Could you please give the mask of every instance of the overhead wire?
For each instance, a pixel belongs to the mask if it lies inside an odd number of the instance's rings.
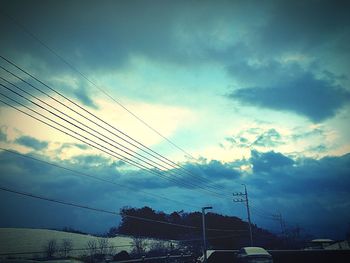
[[[80,121],[72,117],[60,110],[54,107],[48,103],[37,97],[28,92],[9,81],[0,76],[0,79],[11,85],[26,94],[33,98],[34,98],[47,106],[63,115],[68,118],[74,121],[90,130],[107,139],[118,145],[114,147],[119,148],[118,146],[123,147],[121,148],[125,149],[135,155],[139,156],[144,159],[155,164],[160,166],[165,169],[169,169],[169,168],[155,162],[149,158],[140,154],[133,150],[116,141],[96,130],[86,125]],[[37,88],[11,72],[5,69],[0,65],[0,69],[1,68],[7,72],[21,80],[27,84],[38,90]],[[120,149],[121,151],[125,151],[121,149]],[[126,154],[130,155],[130,153]],[[102,140],[104,139],[99,139]]]
[[[211,195],[215,197],[225,199],[223,196],[215,192],[210,191],[207,189],[188,182],[184,182],[180,181],[173,177],[169,177],[160,171],[149,168],[144,165],[134,161],[131,159],[104,146],[97,142],[93,141],[85,136],[78,133],[71,129],[64,126],[56,121],[53,120],[33,109],[25,105],[2,93],[0,95],[14,102],[44,118],[67,130],[72,133],[68,133],[57,127],[49,124],[48,123],[37,118],[33,118],[59,131],[64,133],[105,153],[113,157],[123,161],[140,169],[144,170],[162,178],[166,180],[171,181],[177,185],[183,186],[190,189],[194,191],[201,191]],[[18,110],[24,113],[24,112],[20,110],[12,105],[5,103],[9,106]],[[12,90],[4,85],[0,83],[0,86],[4,87],[7,89]],[[31,114],[25,113],[27,116],[33,117]],[[78,136],[82,137],[83,139],[76,137]],[[32,102],[29,98],[28,100]],[[1,100],[1,102],[5,102]],[[73,133],[74,135],[70,134]]]
[[[174,147],[181,151],[186,155],[192,159],[198,160],[182,148],[177,145],[150,125],[130,110],[120,102],[108,93],[98,85],[87,77],[86,75],[79,70],[59,54],[52,48],[45,43],[25,26],[16,19],[7,13],[0,9],[1,13],[11,20],[20,28],[39,43],[53,54],[74,71],[100,91],[106,96],[117,104],[130,114],[135,118],[146,126],[165,140],[169,143]]]
[[[117,146],[111,144],[107,142],[107,141],[100,137],[92,134],[92,133],[81,127],[76,125],[70,121],[62,117],[42,106],[36,103],[22,95],[5,86],[4,85],[5,88],[19,96],[35,105],[44,110],[48,112],[62,120],[87,133],[117,149],[130,156],[140,161],[143,161],[139,157],[135,157],[135,156]],[[72,118],[63,112],[57,109],[45,102],[39,98],[34,96],[26,91],[17,86],[1,77],[0,78],[1,79],[5,80],[8,84],[10,84],[25,93],[38,100],[42,103],[59,112],[65,116],[70,118],[71,119],[72,119],[80,124],[82,124],[81,122],[73,118]],[[144,161],[147,164],[159,169],[159,168],[154,166],[148,162]],[[91,128],[89,127],[84,125],[84,127]],[[149,161],[153,162],[152,160]],[[166,167],[161,166],[164,168]]]
[[[46,109],[34,102],[25,98],[27,100],[43,109],[44,109],[57,117],[80,129],[110,145],[110,146],[115,147],[125,153],[139,160],[139,161],[143,161],[138,157],[135,157],[133,154],[143,157],[152,162],[153,164],[148,163],[150,162],[144,161],[145,162],[147,164],[159,169],[160,168],[155,166],[152,164],[158,165],[159,165],[159,164],[151,160],[150,159],[139,154],[129,148],[124,146],[113,140],[111,140],[124,148],[132,152],[132,154],[129,152],[124,150],[117,146],[113,145],[105,140],[109,138],[94,129],[71,117],[67,114],[57,109],[39,98],[33,95],[27,91],[21,88],[9,81],[0,76],[0,80],[1,79],[26,94],[34,98],[52,109],[71,119],[96,133],[104,137],[104,139],[98,136],[92,134],[91,132],[87,131],[83,128],[79,127],[66,119],[59,116],[51,111]],[[17,76],[11,72],[4,69],[12,75],[19,78],[20,80],[24,80],[23,79]],[[30,85],[35,88],[34,86],[29,83],[25,81],[24,81],[25,83]],[[167,170],[169,171],[174,174],[175,174],[173,170]],[[167,168],[161,165],[160,165],[163,168]],[[17,93],[16,94],[18,95],[22,97],[22,96]],[[4,68],[1,65],[0,68]],[[10,89],[6,87],[6,89],[10,90]],[[201,185],[200,188],[204,188]]]
[[[129,136],[123,132],[106,122],[94,114],[84,108],[56,90],[44,83],[40,80],[25,70],[21,68],[13,62],[4,57],[0,54],[0,58],[35,80],[47,88],[77,107],[95,118],[113,129],[145,148],[153,153],[155,153],[165,159],[180,167],[181,169],[181,166],[173,162],[167,158],[153,151],[153,150],[134,139]],[[33,85],[22,78],[13,73],[1,66],[0,67],[4,70],[9,73],[13,76],[34,88],[52,99],[62,105],[69,109],[80,116],[101,128],[103,127],[98,124],[94,121],[78,112],[60,101],[38,88]],[[196,179],[201,178],[202,181],[205,182],[204,178],[194,176],[191,172],[190,175]],[[107,131],[120,138],[122,138],[104,127],[102,128]],[[135,144],[131,144],[146,153],[150,154],[149,152],[139,148]],[[221,188],[210,185],[208,186],[218,190],[222,190]],[[130,144],[130,142],[124,139],[124,140]],[[184,169],[188,174],[187,170],[183,168]]]
[[[104,152],[113,157],[123,161],[138,168],[149,172],[162,178],[173,182],[178,185],[183,185],[181,186],[189,187],[190,189],[195,191],[196,189],[190,187],[194,186],[187,182],[181,182],[177,180],[172,177],[167,176],[162,173],[158,171],[145,166],[142,164],[136,162],[131,159],[124,156],[100,144],[93,141],[85,136],[78,133],[69,128],[68,128],[38,112],[19,102],[0,92],[0,95],[20,105],[42,117],[71,132],[76,135],[73,135],[59,128],[39,119],[34,117],[26,112],[23,111],[8,103],[6,103],[2,100],[0,101],[7,105],[18,110],[23,113],[55,129],[83,142],[103,152]],[[224,198],[219,195],[215,195],[209,192],[209,193],[218,198]],[[4,84],[0,84],[0,86],[7,88]],[[76,137],[77,135],[83,138],[83,139]],[[197,189],[200,190],[205,191],[206,189]]]
[[[34,116],[16,107],[9,103],[2,100],[0,100],[0,101],[8,106],[13,108],[22,113],[46,125],[63,133],[86,144],[101,151],[113,156],[114,157],[124,162],[134,166],[141,169],[147,170],[147,167],[141,168],[143,167],[137,166],[140,164],[130,162],[127,160],[117,156],[113,155],[105,150],[102,149],[97,146],[90,143],[67,132],[53,125],[46,122],[41,119]],[[9,100],[16,103],[25,108],[39,115],[40,116],[50,120],[50,119],[38,112],[34,110],[23,104],[0,92],[0,96],[1,95]],[[51,122],[52,122],[59,125],[61,125],[55,121],[51,120]],[[0,84],[0,86],[5,86],[2,84]],[[61,126],[65,129],[67,127]],[[151,171],[152,174],[155,171]]]
[[[3,10],[0,9],[0,13],[1,13],[14,23],[23,31],[36,41],[41,45],[48,50],[74,71],[78,73],[81,77],[87,81],[113,101],[142,123],[147,127],[164,139],[174,147],[181,151],[189,158],[196,161],[198,160],[192,155],[163,135],[130,110],[99,86],[92,81],[83,73],[75,67],[59,54],[54,49],[50,47],[43,41],[26,27],[26,26],[21,23],[16,19]],[[191,174],[195,177],[202,179],[202,177]],[[182,166],[181,169],[185,169]],[[206,179],[211,183],[210,180]],[[200,168],[198,164],[196,165]],[[170,161],[169,159],[165,158],[166,159]]]

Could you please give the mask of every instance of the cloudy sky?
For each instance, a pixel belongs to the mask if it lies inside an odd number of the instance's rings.
[[[1,1],[0,26],[1,38],[0,101],[0,186],[47,197],[115,211],[124,206],[140,207],[146,205],[161,211],[197,211],[203,206],[212,205],[214,212],[246,218],[243,204],[233,203],[231,193],[243,191],[243,183],[247,185],[252,206],[252,221],[277,233],[280,225],[270,216],[280,212],[289,227],[300,226],[307,232],[319,237],[343,238],[350,222],[350,71],[350,28],[349,3],[345,1],[192,1]],[[72,227],[91,232],[103,232],[119,222],[120,218],[28,198],[0,190],[1,210],[0,227]],[[26,115],[18,109],[41,118],[49,117],[64,129],[69,128],[75,139]],[[55,90],[106,122],[98,127],[77,112],[93,117],[61,97]],[[129,145],[130,137],[170,160],[171,164],[149,154],[149,149]],[[94,129],[98,134],[78,128],[62,119],[62,114]],[[121,154],[152,171],[141,170],[116,158]],[[84,173],[78,174],[27,157],[31,157]],[[18,69],[24,69],[48,86],[41,84]],[[120,149],[120,144],[130,148],[133,156]],[[57,101],[74,108],[75,113]],[[120,135],[113,127],[131,137]],[[84,144],[89,138],[94,143]],[[8,149],[23,155],[2,150]]]

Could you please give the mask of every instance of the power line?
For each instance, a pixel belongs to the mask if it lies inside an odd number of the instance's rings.
[[[52,125],[28,113],[23,111],[12,105],[1,100],[0,101],[9,106],[27,115],[28,116],[33,118],[59,131],[76,139],[109,155],[113,157],[121,160],[140,169],[147,171],[164,179],[174,182],[175,184],[185,186],[185,187],[192,186],[191,184],[183,182],[179,182],[179,181],[171,177],[169,177],[158,171],[151,169],[124,156],[115,152],[115,151],[109,149],[109,148],[105,147],[99,143],[93,142],[88,138],[64,126],[40,113],[17,101],[11,98],[4,94],[0,93],[1,95],[14,102],[48,120],[73,133],[74,135]],[[217,194],[216,198],[224,198]],[[83,139],[76,137],[75,134],[83,138]],[[0,86],[6,87],[6,86],[0,83]],[[191,188],[190,188],[192,190],[196,190]],[[205,189],[201,189],[204,191]]]
[[[124,153],[125,153],[158,169],[159,167],[154,166],[154,164],[160,166],[167,169],[166,167],[142,155],[141,155],[127,147],[106,136],[92,128],[86,125],[65,113],[59,110],[37,97],[0,76],[2,80],[15,87],[15,88],[32,97],[49,107],[65,116],[74,121],[100,135],[104,137],[102,138],[93,134],[85,129],[80,127],[68,120],[64,118],[59,116],[46,108],[30,100],[7,87],[4,87],[7,89],[37,106],[47,111],[57,117],[67,122],[77,128],[95,137],[111,146],[116,148]],[[2,68],[14,76],[18,78],[28,84],[37,89],[36,87],[25,81],[23,79],[8,71],[1,66],[0,68]],[[105,141],[110,140],[119,145],[117,146],[113,145],[109,142]],[[149,161],[141,160],[139,157],[135,157],[134,154],[135,154]],[[169,170],[170,172],[175,173],[175,170]],[[125,149],[121,149],[119,146],[123,147]],[[151,164],[147,161],[153,162],[153,164]],[[132,151],[132,154],[129,152],[128,151]],[[200,187],[204,189],[201,185]]]
[[[10,90],[23,98],[24,98],[29,101],[35,105],[39,106],[40,108],[44,109],[57,117],[59,117],[62,121],[62,119],[64,120],[65,119],[61,117],[54,113],[53,113],[42,106],[32,101],[27,98],[26,98],[22,95],[20,95],[16,92],[15,92],[11,89],[3,85],[2,86],[4,87],[9,90]],[[29,94],[29,93],[20,88],[12,83],[4,79],[7,83],[9,83],[15,87],[19,89],[28,94]],[[68,121],[68,122],[76,127],[77,127],[81,130],[83,128],[78,127],[77,125],[73,124],[72,123]],[[217,193],[210,190],[205,189],[205,190],[211,192],[215,194],[217,194]],[[41,101],[43,101],[38,98],[30,94],[30,95],[30,96],[34,97],[39,100]],[[14,76],[19,77],[15,75],[16,74],[10,73]],[[189,183],[193,186],[195,186],[195,184],[191,183]],[[204,189],[202,186],[200,186],[198,187]],[[20,80],[24,81],[23,79],[19,78]],[[32,85],[26,82],[24,83],[26,83],[32,86]],[[110,146],[111,144],[107,142]],[[149,166],[150,164],[146,162]],[[88,133],[92,135],[90,132]],[[106,142],[105,140],[102,141]],[[93,136],[97,137],[94,135],[93,135]],[[129,155],[131,154],[129,153],[128,153]],[[141,160],[138,158],[137,158],[137,159]],[[124,150],[123,152],[125,152]]]
[[[128,151],[132,152],[132,154],[139,156],[148,161],[160,166],[165,169],[169,169],[169,168],[155,162],[147,157],[146,157],[127,147],[106,136],[94,129],[88,126],[76,119],[72,117],[60,110],[47,103],[41,99],[33,95],[25,90],[21,88],[9,81],[0,76],[0,79],[11,85],[24,93],[37,100],[66,117],[76,122],[101,136],[103,136],[105,139],[101,139],[97,136],[95,137],[107,143],[105,140],[106,139],[110,140],[111,141],[118,145],[118,146],[117,146],[111,145],[126,153],[129,155],[132,155],[128,152],[125,152],[123,149],[126,149]],[[15,76],[16,75],[8,71],[1,66],[0,67],[0,68],[14,75]],[[67,122],[77,127],[76,125],[67,120],[66,122]],[[20,79],[26,83],[29,84],[20,78],[18,79]],[[57,115],[53,113],[51,114],[54,114],[57,118]],[[83,130],[89,133],[91,133],[85,130]],[[119,148],[120,145],[120,147],[124,148],[122,149]],[[134,158],[138,159],[138,156]]]
[[[35,35],[26,27],[17,20],[8,14],[2,11],[1,13],[2,13],[11,20],[25,32],[34,39],[47,49],[63,62],[65,64],[71,68],[72,70],[76,72],[87,81],[99,90],[110,99],[120,106],[121,107],[135,118],[146,126],[165,140],[174,147],[181,151],[186,155],[191,158],[195,160],[198,160],[182,148],[177,145],[154,128],[151,126],[141,118],[139,117],[130,110],[106,91],[92,81],[84,74],[75,67],[60,55],[41,40]]]
[[[56,90],[44,83],[40,80],[8,59],[0,55],[0,57],[5,61],[21,71],[41,84],[58,95],[77,107],[100,121],[109,127],[115,130],[119,133],[146,149],[159,156],[164,160],[168,161],[177,166],[181,169],[187,172],[191,176],[197,180],[201,180],[206,182],[209,181],[197,176],[196,176],[189,172],[181,166],[175,163],[162,155],[155,152],[151,149],[126,134],[103,120],[83,107],[73,101]],[[83,115],[75,110],[39,89],[30,83],[24,80],[6,69],[2,67],[0,67],[7,72],[29,85],[59,103],[77,114],[82,117],[88,120],[99,127],[111,133],[121,139],[121,137],[112,132],[104,127],[103,127],[84,115]],[[215,188],[219,190],[223,190],[221,188],[213,186],[209,187]],[[122,139],[130,144],[131,144],[128,140]],[[152,154],[142,149],[145,153]],[[134,147],[138,147],[136,145],[132,144]]]
[[[86,141],[71,134],[59,128],[28,113],[6,102],[2,100],[0,100],[1,102],[34,119],[46,125],[67,135],[84,143],[105,153],[111,156],[121,160],[124,162],[143,170],[147,171],[155,175],[161,176],[165,176],[164,175],[156,173],[156,171],[152,170],[137,163],[133,163],[133,162],[116,155],[98,147],[98,146],[92,144],[93,142]],[[47,117],[30,108],[19,102],[14,100],[11,98],[1,93],[0,94],[3,96],[14,102],[43,117],[47,119],[49,119]],[[59,125],[60,124],[56,122],[51,120],[51,122],[53,122]],[[166,177],[170,180],[173,178],[171,178]],[[86,137],[82,136],[83,138],[87,139]],[[61,124],[61,127],[66,128],[62,126]]]
[[[10,20],[16,24],[20,29],[26,33],[32,38],[37,41],[37,42],[48,50],[74,71],[76,72],[82,77],[99,90],[109,98],[121,107],[147,127],[164,139],[173,146],[184,153],[188,157],[192,159],[197,161],[197,159],[192,155],[163,135],[127,108],[124,105],[109,94],[103,89],[92,81],[84,74],[70,63],[57,52],[52,48],[48,46],[48,45],[32,32],[25,26],[12,16],[5,12],[0,10],[2,14],[6,16]],[[199,175],[198,179],[199,178],[203,179]]]
[[[22,89],[16,85],[0,76],[1,79],[9,84],[13,86],[32,97],[40,101],[40,102],[53,109],[65,116],[71,119],[89,129],[113,142],[137,155],[142,157],[143,158],[152,162],[154,162],[152,160],[138,153],[108,137],[102,134],[95,129],[92,128],[86,125],[65,113],[52,106],[39,98]],[[88,120],[100,128],[104,128],[97,124],[98,123],[93,122],[88,118],[76,111],[67,105],[58,100],[42,90],[27,81],[10,71],[0,65],[0,68],[12,75],[12,76],[25,83],[34,89],[45,95],[49,98],[53,100],[66,108],[67,108],[77,114],[81,117]],[[124,140],[124,141],[137,148],[138,149],[142,150],[141,148],[136,145],[133,144],[128,141]],[[165,162],[161,159],[155,156],[157,159],[169,165],[169,164]],[[118,135],[114,135],[118,138],[123,140],[123,138]],[[164,168],[169,169],[162,165],[160,165]],[[176,169],[178,167],[174,166],[172,166]],[[109,131],[106,129],[104,129],[104,131]]]

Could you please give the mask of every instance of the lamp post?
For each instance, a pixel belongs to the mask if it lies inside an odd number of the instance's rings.
[[[208,262],[207,261],[207,256],[206,249],[207,251],[206,243],[206,239],[205,222],[205,210],[210,209],[212,209],[212,207],[203,207],[202,210],[202,224],[203,240],[203,245],[204,263]]]

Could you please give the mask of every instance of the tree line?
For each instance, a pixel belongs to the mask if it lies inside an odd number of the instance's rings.
[[[125,207],[121,209],[120,213],[122,218],[119,226],[111,227],[107,235],[111,237],[118,235],[129,235],[137,237],[147,237],[161,239],[182,240],[182,242],[195,247],[201,247],[202,232],[201,228],[202,224],[202,214],[199,212],[193,212],[187,213],[183,211],[177,211],[167,214],[161,211],[157,211],[147,206],[141,208]],[[249,232],[248,223],[237,217],[231,216],[226,216],[210,212],[206,214],[207,241],[210,248],[231,249],[237,249],[243,246],[249,245]],[[252,226],[254,245],[269,248],[283,248],[286,244],[285,239],[255,225]],[[174,225],[157,223],[156,222],[140,220],[132,217],[140,217],[152,220],[165,222],[173,224],[177,224],[190,226],[195,228],[186,228]]]

